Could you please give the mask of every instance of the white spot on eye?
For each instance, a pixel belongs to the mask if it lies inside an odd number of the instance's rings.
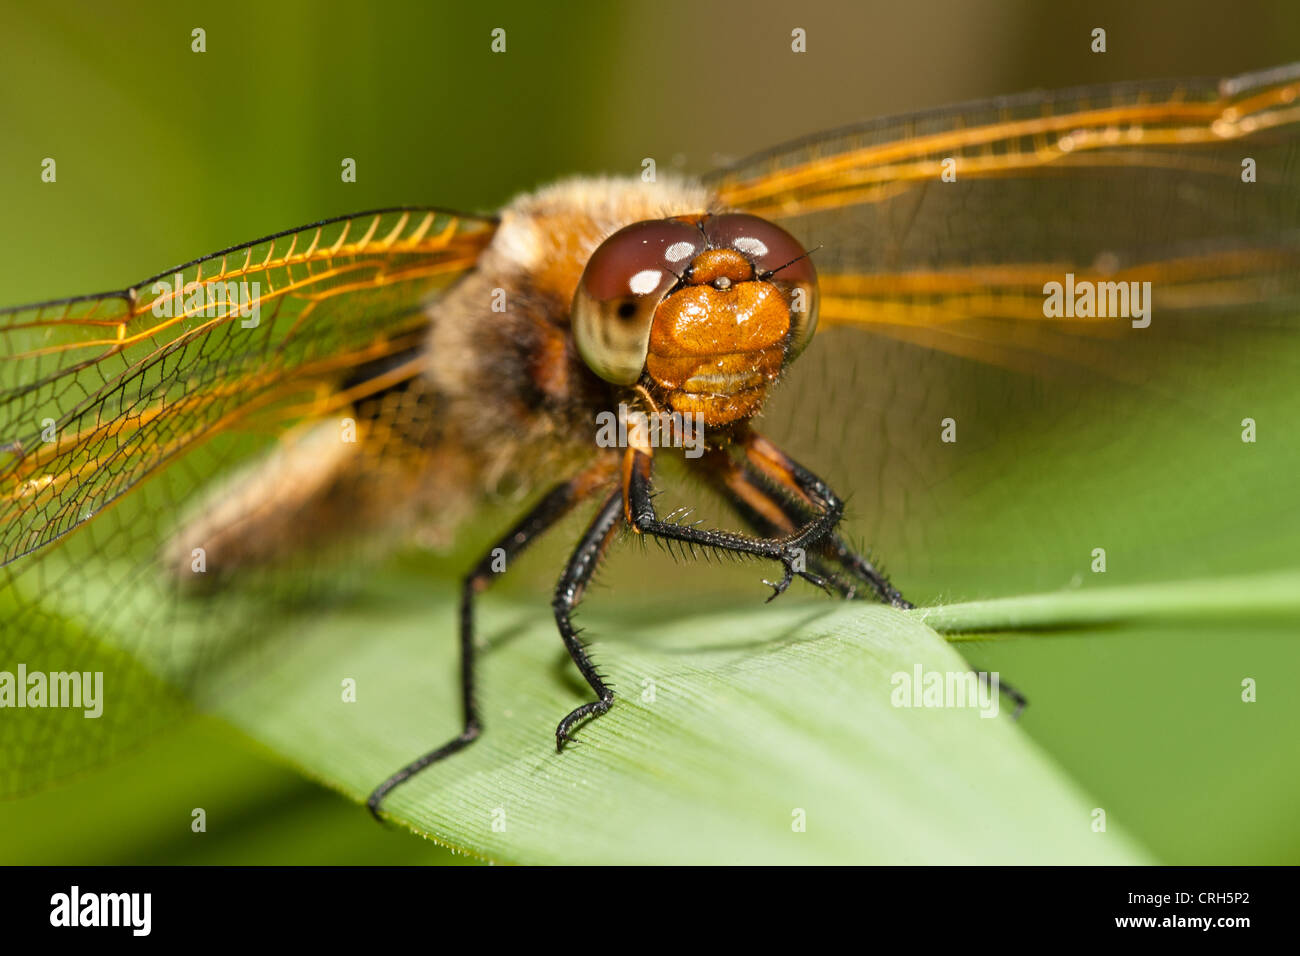
[[[768,254],[768,247],[760,240],[753,237],[744,237],[742,236],[734,240],[732,244],[733,248],[738,251],[752,257],[760,257]]]
[[[694,250],[694,245],[686,241],[679,241],[669,246],[665,253],[667,261],[674,263],[684,260],[692,254]]]
[[[654,291],[660,284],[663,274],[660,270],[649,269],[641,271],[633,275],[629,283],[629,290],[636,295],[644,295]]]

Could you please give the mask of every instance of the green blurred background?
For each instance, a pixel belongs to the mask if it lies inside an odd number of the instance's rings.
[[[639,173],[643,157],[691,173],[801,135],[877,116],[1032,89],[1141,78],[1231,74],[1300,59],[1300,7],[1293,3],[1236,5],[1228,16],[1221,2],[1093,3],[1077,9],[1037,2],[780,3],[776,2],[614,4],[224,3],[208,11],[147,2],[125,11],[93,3],[29,6],[6,0],[0,9],[0,193],[10,233],[0,265],[0,303],[9,304],[118,287],[210,250],[334,214],[400,203],[490,211],[514,194],[568,173]],[[1239,674],[1285,681],[1298,663],[1292,626],[1259,625],[1239,632],[1208,626],[1125,630],[1122,639],[1084,633],[964,646],[974,665],[999,669],[1041,701],[1023,727],[1160,859],[1172,862],[1300,861],[1300,776],[1293,757],[1300,721],[1289,687],[1269,685],[1252,711],[1235,702]],[[428,843],[377,827],[357,808],[297,776],[217,722],[194,723],[125,762],[54,791],[0,806],[0,862],[450,862],[457,859]],[[869,517],[863,530],[900,543],[890,563],[895,573],[920,582],[921,597],[967,597],[1069,586],[1069,560],[1088,544],[1041,531],[1066,500],[1091,520],[1127,488],[1112,467],[1150,439],[1129,435],[1119,411],[1102,399],[1067,411],[1102,431],[1090,481],[1046,478],[1030,453],[1048,457],[1089,438],[1031,420],[997,459],[957,470],[916,495],[920,517],[902,529]],[[1104,540],[1129,545],[1138,569],[1107,583],[1283,566],[1298,516],[1239,487],[1227,490],[1218,528],[1189,530],[1172,565],[1161,564],[1172,543],[1150,539],[1141,523],[1117,520]],[[538,586],[553,570],[562,535],[530,557],[515,588],[546,608]],[[1037,385],[994,378],[977,381],[1008,408],[1041,406]],[[162,808],[205,805],[222,838],[199,839]],[[709,582],[721,600],[737,586],[756,588],[751,568]],[[1108,29],[1109,52],[1090,54],[1087,34],[1096,25]],[[808,31],[808,54],[789,55],[790,29]],[[1170,475],[1193,475],[1201,458],[1167,462]],[[40,183],[40,161],[58,160],[58,184]],[[340,182],[341,158],[357,159],[357,183]],[[507,30],[507,53],[490,52],[490,31]],[[207,53],[189,50],[194,27],[206,29]],[[618,556],[610,581],[630,579],[629,561]],[[714,91],[739,86],[746,109]],[[996,550],[982,526],[1000,521]],[[1235,508],[1257,505],[1239,529]],[[1196,489],[1209,501],[1218,491],[1206,481]]]

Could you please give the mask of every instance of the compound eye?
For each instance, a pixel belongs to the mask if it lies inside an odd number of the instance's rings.
[[[702,227],[712,247],[734,249],[747,257],[753,263],[757,279],[772,283],[788,298],[791,312],[790,357],[794,357],[808,344],[816,328],[818,291],[816,271],[811,258],[800,242],[780,226],[753,215],[737,213],[729,213],[711,217],[704,222]]]
[[[598,247],[589,259],[575,294],[571,316],[576,346],[587,365],[600,377],[614,384],[629,385],[637,381],[644,367],[655,310],[696,255],[705,249],[706,242],[698,227],[675,219],[639,222],[615,232]]]

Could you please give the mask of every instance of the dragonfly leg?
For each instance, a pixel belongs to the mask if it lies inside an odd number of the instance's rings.
[[[856,577],[868,584],[883,601],[901,609],[910,609],[915,606],[909,601],[894,587],[885,574],[877,569],[865,556],[851,548],[840,536],[835,535],[826,544],[826,548],[835,561]]]
[[[1001,680],[999,674],[999,691],[1009,699],[1015,706],[1012,716],[1013,721],[1018,719],[1028,704],[1027,698],[1014,686]],[[988,672],[976,672],[983,684],[987,687],[991,685],[991,677]]]
[[[764,582],[774,589],[769,601],[785,591],[796,575],[823,589],[829,587],[823,578],[807,569],[807,551],[818,547],[832,531],[842,516],[843,506],[838,497],[819,479],[800,468],[800,479],[807,478],[807,493],[816,513],[787,533],[771,537],[759,537],[735,532],[706,529],[659,518],[653,506],[651,478],[652,460],[648,450],[629,448],[624,468],[624,494],[627,519],[636,532],[663,539],[679,541],[689,546],[696,546],[772,559],[781,563],[785,574],[779,582]]]
[[[772,443],[751,432],[745,439],[746,460],[736,461],[724,452],[715,452],[706,462],[706,470],[712,482],[748,522],[765,533],[776,533],[797,527],[811,513],[816,513],[825,494],[833,494],[822,480],[794,461]],[[904,610],[913,607],[867,557],[856,551],[833,530],[816,544],[814,554],[809,557],[810,565],[819,569],[833,587],[846,597],[856,597],[857,586],[833,573],[827,574],[828,565],[836,566],[858,582],[866,584],[881,601]]]
[[[823,578],[805,569],[806,549],[817,547],[832,531],[842,515],[842,503],[823,481],[786,459],[798,486],[817,511],[807,521],[778,536],[763,538],[726,531],[712,530],[658,519],[652,500],[652,459],[649,447],[630,447],[625,454],[622,494],[611,494],[584,535],[557,586],[554,604],[557,623],[567,650],[587,682],[596,693],[598,699],[575,709],[561,721],[556,730],[557,751],[572,739],[569,731],[577,722],[606,713],[612,704],[613,694],[594,667],[571,622],[571,615],[608,544],[624,517],[637,533],[699,546],[769,558],[781,562],[785,573],[781,582],[767,582],[774,592],[770,600],[786,590],[796,574],[824,589],[827,585]]]
[[[752,470],[740,466],[724,451],[716,450],[709,453],[703,466],[705,475],[729,505],[756,534],[765,537],[779,537],[793,533],[801,518],[790,505],[757,479]],[[807,565],[844,599],[856,597],[859,585],[842,577],[818,551],[808,558]]]
[[[796,526],[806,508],[801,497],[792,493],[797,489],[785,485],[767,469],[756,467],[750,460],[739,464],[723,451],[710,452],[704,463],[707,477],[744,520],[761,534],[770,535],[789,534]],[[850,599],[856,596],[856,586],[831,570],[831,562],[869,585],[878,597],[896,607],[907,609],[913,607],[867,559],[850,548],[838,534],[831,534],[820,547],[816,556],[809,559],[809,566],[816,570],[844,597]],[[1029,702],[1024,694],[1013,685],[999,679],[999,689],[1015,706],[1011,719],[1018,719]],[[979,672],[980,679],[987,687],[991,680],[987,672]]]
[[[467,747],[482,733],[475,693],[474,598],[489,586],[514,557],[551,527],[609,477],[608,467],[597,467],[553,488],[514,528],[496,543],[463,580],[460,613],[461,689],[464,722],[463,729],[457,736],[401,768],[373,791],[367,801],[368,809],[378,818],[381,801],[393,789],[432,764]]]
[[[721,450],[710,453],[704,463],[708,479],[744,520],[761,535],[789,534],[801,519],[800,505],[786,488],[775,483],[765,470],[761,471],[748,462],[738,463]],[[880,599],[903,610],[913,607],[865,557],[855,552],[837,535],[831,535],[808,562],[840,595],[849,600],[857,596],[858,586],[852,581],[846,580],[832,569],[832,563],[868,585]],[[1012,685],[1000,680],[999,689],[1014,705],[1012,719],[1018,719],[1028,703],[1026,696]],[[991,679],[986,672],[977,672],[981,681],[988,687]]]
[[[553,602],[555,618],[565,647],[584,678],[597,696],[597,700],[581,705],[563,718],[556,728],[556,747],[559,752],[573,739],[569,733],[574,725],[589,718],[599,717],[609,710],[614,698],[613,692],[596,669],[572,621],[572,615],[608,546],[622,525],[623,512],[622,491],[616,488],[602,505],[569,559],[557,585]]]

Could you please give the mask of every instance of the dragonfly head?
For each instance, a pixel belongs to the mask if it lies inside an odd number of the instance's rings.
[[[749,214],[727,214],[683,217],[634,223],[611,235],[591,254],[575,294],[571,316],[576,344],[585,362],[601,378],[618,385],[646,384],[669,411],[702,415],[706,425],[716,427],[747,419],[759,411],[772,385],[809,341],[816,327],[817,275],[808,254],[790,234],[774,224]]]

